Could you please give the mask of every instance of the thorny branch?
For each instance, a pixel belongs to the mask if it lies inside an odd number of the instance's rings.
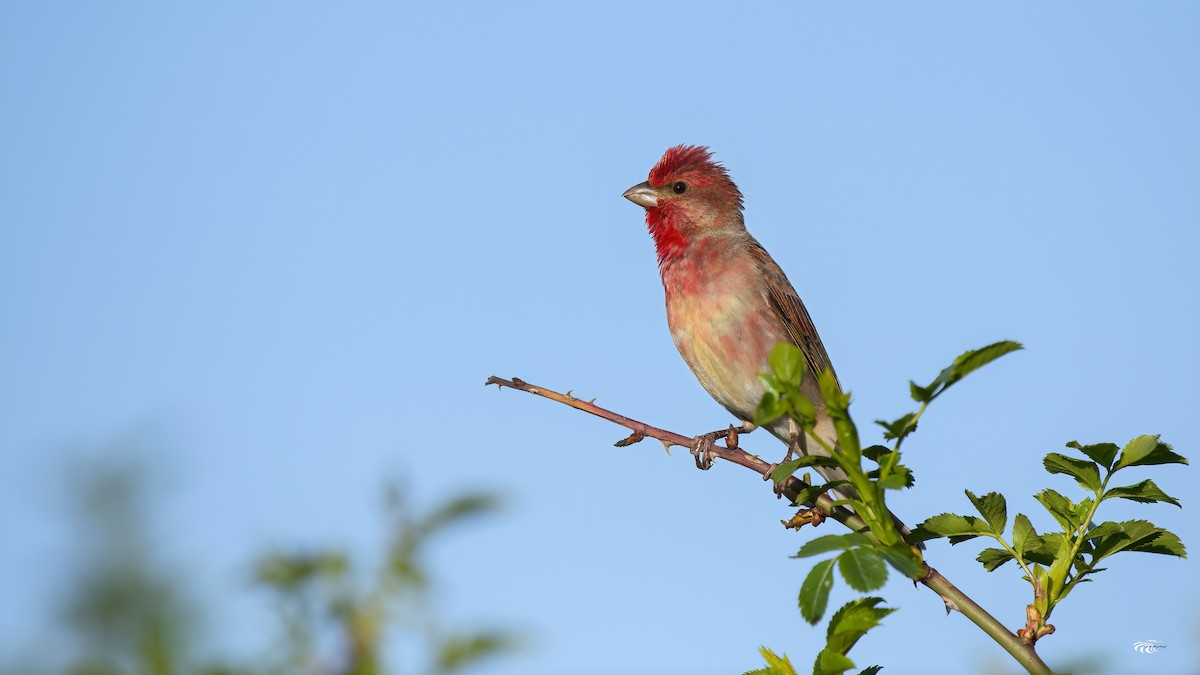
[[[947,612],[958,610],[1000,645],[1032,675],[1053,675],[1052,671],[1035,652],[1032,644],[1027,644],[928,564],[923,564],[923,573],[914,583],[921,583],[937,593],[945,605]],[[484,384],[511,388],[546,398],[592,414],[631,430],[631,435],[614,443],[619,448],[639,442],[647,437],[659,440],[668,451],[673,445],[691,449],[694,439],[644,423],[595,405],[594,400],[586,401],[573,397],[571,389],[565,394],[528,383],[518,378],[507,379],[491,376]],[[714,444],[712,451],[715,456],[754,471],[769,480],[773,465],[739,448]],[[870,536],[869,528],[858,516],[846,508],[834,505],[827,495],[821,494],[812,505],[828,516],[842,523],[852,530]],[[777,493],[794,501],[799,492],[809,485],[793,476],[787,479]]]

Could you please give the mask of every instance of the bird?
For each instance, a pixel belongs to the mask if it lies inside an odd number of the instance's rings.
[[[800,388],[816,407],[816,425],[806,434],[786,415],[764,427],[788,446],[787,460],[794,453],[828,456],[818,439],[833,447],[837,440],[834,422],[825,409],[815,376],[827,369],[833,372],[831,361],[805,305],[780,266],[745,227],[742,194],[723,164],[714,160],[712,151],[705,146],[680,145],[669,148],[649,172],[648,180],[627,189],[622,196],[645,209],[646,224],[654,245],[665,296],[667,323],[676,348],[705,390],[742,424],[742,432],[753,431],[755,413],[765,390],[759,374],[769,370],[769,355],[778,342],[791,342],[804,353],[807,369]],[[712,467],[711,443],[726,431],[697,436],[692,449],[698,468]],[[845,480],[845,473],[838,467],[813,466],[826,481]],[[854,490],[848,485],[838,488],[836,493],[854,499]]]

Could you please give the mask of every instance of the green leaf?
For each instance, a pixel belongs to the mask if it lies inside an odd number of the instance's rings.
[[[846,670],[854,667],[854,663],[846,655],[824,649],[817,655],[814,665],[813,675],[843,675]]]
[[[833,616],[827,629],[827,642],[826,649],[839,653],[847,653],[862,636],[879,624],[883,618],[896,611],[896,608],[878,607],[880,603],[884,602],[882,598],[874,597],[866,597],[853,600],[842,606]]]
[[[781,341],[774,346],[770,353],[769,362],[771,372],[783,382],[795,386],[799,386],[807,368],[806,359],[801,349],[791,343]]]
[[[836,558],[818,562],[810,571],[803,583],[799,594],[799,606],[803,618],[811,624],[815,624],[820,621],[826,609],[829,595],[833,584],[833,568]]]
[[[997,534],[1002,534],[1007,524],[1006,501],[1002,494],[994,492],[986,494],[979,499],[969,490],[964,491],[979,513],[984,516],[992,530]]]
[[[430,513],[418,526],[419,530],[425,535],[432,534],[462,520],[495,510],[499,507],[499,500],[495,495],[481,494],[468,494],[454,499],[440,506]]]
[[[1105,468],[1110,470],[1114,458],[1119,449],[1114,443],[1103,443],[1091,445],[1082,445],[1075,441],[1070,441],[1065,446],[1079,450],[1088,457]]]
[[[1013,531],[1013,547],[1023,559],[1027,547],[1037,539],[1037,534],[1027,516],[1023,514],[1018,514],[1014,520]]]
[[[778,465],[773,469],[770,475],[771,479],[778,484],[795,474],[800,468],[811,466],[838,467],[837,461],[829,457],[818,455],[806,455]]]
[[[815,423],[816,413],[815,405],[810,400],[797,389],[788,392],[787,397],[787,402],[789,406],[789,414],[799,422],[802,428],[807,430],[812,428]]]
[[[878,479],[878,471],[869,472],[868,477],[877,478],[880,486],[886,489],[898,490],[907,488],[912,486],[914,482],[911,472],[907,468],[900,465],[895,468],[896,472],[882,479]]]
[[[1006,550],[997,548],[985,548],[979,554],[976,559],[982,564],[987,572],[991,572],[1002,565],[1009,560],[1013,560],[1013,555]]]
[[[1094,491],[1100,490],[1101,481],[1097,465],[1093,462],[1074,458],[1058,453],[1050,453],[1045,456],[1043,463],[1046,470],[1052,474],[1064,474],[1072,476],[1083,488]]]
[[[835,551],[842,551],[857,547],[871,546],[870,540],[863,535],[856,533],[841,535],[826,535],[807,541],[793,558],[803,558]]]
[[[884,428],[885,431],[883,435],[885,440],[893,440],[909,434],[915,431],[917,427],[915,420],[917,416],[915,412],[911,412],[891,422],[880,420],[875,420],[876,424]]]
[[[927,387],[923,387],[910,380],[910,395],[915,402],[922,403],[927,403],[931,401],[936,388],[937,382]]]
[[[861,450],[864,457],[872,461],[879,462],[881,457],[884,457],[894,452],[886,446],[880,445],[873,445]]]
[[[887,567],[881,554],[870,548],[854,548],[845,551],[837,557],[839,568],[848,585],[861,592],[865,592],[875,590],[883,586],[887,578]]]
[[[810,504],[822,494],[828,492],[848,483],[846,480],[829,481],[821,485],[810,485],[797,491],[792,501],[792,506],[799,506],[803,504]]]
[[[899,543],[887,548],[877,549],[890,564],[905,577],[912,579],[918,578],[923,572],[923,562],[918,554],[914,553],[908,544]]]
[[[1047,565],[1052,565],[1058,554],[1070,541],[1063,532],[1052,532],[1041,535],[1035,539],[1029,541],[1026,545],[1026,550],[1023,555],[1026,561]]]
[[[1013,341],[1000,341],[975,350],[968,351],[956,358],[954,363],[951,367],[952,371],[952,378],[946,383],[947,387],[974,371],[1007,354],[1024,348],[1021,344]]]
[[[1001,356],[1023,348],[1019,343],[1008,341],[1001,341],[978,349],[965,352],[956,358],[952,364],[941,372],[929,386],[922,388],[910,382],[910,392],[915,400],[924,403],[931,401],[951,386],[967,375]]]
[[[949,537],[952,544],[957,544],[980,535],[989,535],[994,532],[986,522],[973,516],[963,516],[954,514],[944,513],[932,517],[921,523],[914,529],[909,539],[913,541],[922,541],[944,537]]]
[[[1045,489],[1034,496],[1058,522],[1066,531],[1073,531],[1078,529],[1079,525],[1076,521],[1073,503],[1064,496],[1051,489]]]
[[[1186,558],[1186,551],[1182,543],[1176,535],[1143,520],[1131,520],[1118,523],[1119,531],[1113,532],[1109,523],[1103,523],[1095,529],[1105,528],[1105,534],[1089,537],[1094,546],[1092,565],[1103,559],[1124,550],[1162,554]]]
[[[1128,547],[1127,550],[1131,551],[1153,553],[1165,555],[1170,555],[1186,559],[1186,550],[1180,538],[1171,532],[1162,529],[1158,536],[1148,539],[1141,540]]]
[[[1110,521],[1106,521],[1092,526],[1087,532],[1085,536],[1085,541],[1124,532],[1120,523]]]
[[[877,675],[882,668],[882,666],[874,665],[876,666],[871,666],[860,671],[858,675]]]
[[[850,396],[842,391],[836,377],[830,368],[826,369],[817,375],[818,385],[827,409],[832,414],[839,412],[843,413],[848,409]]]
[[[462,669],[481,660],[512,648],[512,637],[499,633],[481,633],[481,634],[451,637],[440,645],[436,659],[437,672],[448,673]]]
[[[766,426],[786,413],[786,405],[783,400],[772,391],[767,391],[763,396],[758,407],[755,412],[753,422],[759,426]]]
[[[760,653],[769,667],[748,672],[743,675],[797,675],[796,670],[790,662],[786,655],[777,655],[772,651],[765,647],[760,647]]]
[[[1102,499],[1121,498],[1143,503],[1166,502],[1181,508],[1179,501],[1163,492],[1152,480],[1147,479],[1132,485],[1112,488],[1105,492]]]
[[[1158,435],[1151,436],[1141,436],[1130,441],[1122,450],[1113,471],[1131,466],[1146,465],[1156,465],[1173,463],[1188,464],[1186,458],[1173,452],[1171,446],[1158,440]]]

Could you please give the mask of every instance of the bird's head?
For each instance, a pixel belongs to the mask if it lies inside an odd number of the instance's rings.
[[[725,167],[713,160],[711,151],[707,147],[679,145],[668,149],[649,174],[648,180],[625,190],[624,197],[646,209],[647,224],[655,242],[660,265],[677,255],[695,238],[724,231],[745,230],[742,215],[742,195],[731,179]]]

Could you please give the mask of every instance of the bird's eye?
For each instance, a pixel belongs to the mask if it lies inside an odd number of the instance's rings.
[[[675,194],[683,194],[687,189],[687,184],[681,181],[678,181],[673,184],[672,188]]]

